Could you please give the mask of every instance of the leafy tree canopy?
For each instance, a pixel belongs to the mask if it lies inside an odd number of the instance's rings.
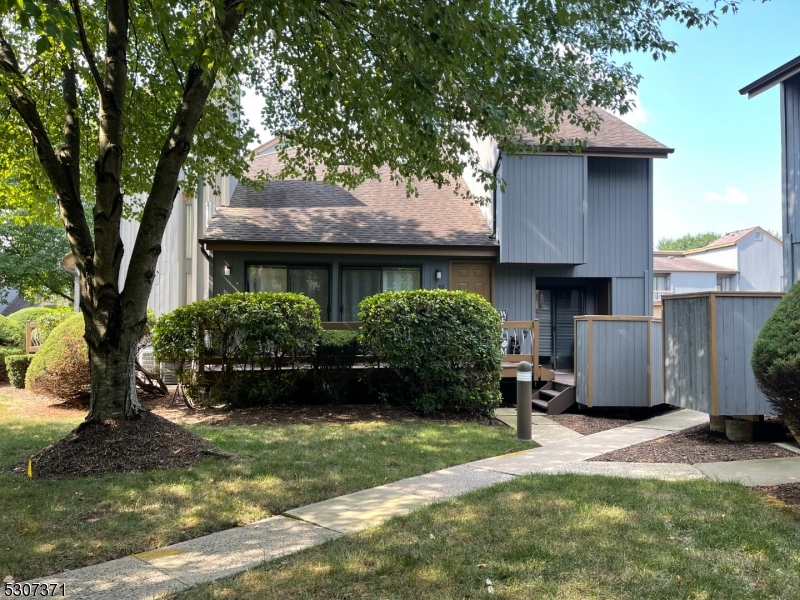
[[[62,228],[38,222],[25,222],[27,215],[22,214],[20,219],[15,219],[12,215],[0,214],[0,295],[3,288],[18,289],[29,302],[34,303],[57,296],[72,303],[73,275],[64,271],[59,265],[59,259],[63,258],[70,250]]]
[[[564,119],[590,130],[598,126],[599,116],[577,108],[598,106],[625,113],[639,78],[620,57],[635,50],[662,59],[677,48],[660,30],[669,19],[690,27],[707,27],[737,2],[718,0],[701,9],[688,0],[321,0],[46,0],[0,0],[0,133],[4,146],[0,159],[0,209],[20,209],[33,221],[47,223],[56,203],[80,276],[80,300],[92,368],[92,404],[88,421],[142,414],[135,392],[132,353],[143,324],[165,227],[180,185],[191,191],[203,180],[213,186],[216,172],[243,177],[253,130],[239,117],[242,90],[251,87],[264,99],[263,126],[284,139],[282,174],[314,177],[316,163],[322,163],[325,180],[353,186],[389,164],[394,177],[412,187],[414,178],[442,181],[460,176],[466,166],[479,166],[470,138],[492,136],[508,151],[520,150],[518,132],[525,129],[543,144],[557,143],[558,124]],[[121,218],[136,214],[141,222],[133,248],[124,248],[119,235]],[[123,254],[131,257],[123,286],[118,283]],[[482,173],[488,187],[492,173]],[[299,149],[289,157],[286,146]]]
[[[706,232],[697,234],[687,234],[678,238],[672,238],[664,237],[659,239],[657,245],[657,250],[662,251],[682,251],[696,249],[704,247],[722,236],[713,232]]]

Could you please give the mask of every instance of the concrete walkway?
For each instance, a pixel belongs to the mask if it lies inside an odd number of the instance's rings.
[[[391,517],[404,515],[420,507],[512,479],[516,476],[539,472],[597,474],[636,478],[654,478],[674,481],[704,478],[743,482],[747,485],[772,485],[782,473],[785,481],[800,481],[800,457],[702,465],[585,462],[588,458],[665,436],[708,421],[707,414],[689,410],[679,410],[623,427],[583,436],[554,423],[539,415],[534,416],[533,435],[541,447],[444,469],[291,510],[285,514],[152,551],[39,579],[34,582],[65,584],[67,598],[90,600],[110,598],[128,600],[142,600],[152,598],[239,573],[263,563],[378,524]],[[497,418],[510,420],[511,416],[498,411]]]

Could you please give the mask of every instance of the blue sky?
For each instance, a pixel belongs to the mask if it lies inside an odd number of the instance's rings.
[[[774,230],[781,229],[779,97],[777,87],[750,100],[738,93],[740,88],[800,54],[800,0],[773,0],[764,4],[759,0],[743,0],[738,14],[722,16],[716,28],[688,30],[671,22],[665,29],[666,36],[678,43],[678,51],[665,61],[654,62],[649,56],[633,55],[625,57],[643,77],[638,93],[639,109],[625,120],[676,151],[667,160],[655,160],[654,209],[654,239],[712,230],[721,233],[757,225]],[[259,123],[259,103],[250,96],[245,98],[245,114],[252,124]],[[713,0],[697,0],[697,5],[710,9]],[[268,139],[262,131],[262,141]]]

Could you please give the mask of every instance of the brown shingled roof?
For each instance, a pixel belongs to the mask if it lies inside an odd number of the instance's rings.
[[[756,226],[749,228],[727,233],[709,244],[705,247],[689,251],[688,253],[695,253],[717,248],[719,248],[734,245],[752,233],[757,230],[768,236],[780,244],[783,243],[761,227]]]
[[[600,108],[595,107],[579,109],[585,114],[588,110],[596,113],[602,121],[597,132],[588,133],[583,127],[571,124],[567,121],[563,122],[555,136],[566,143],[576,139],[586,140],[587,144],[583,152],[610,154],[627,154],[631,153],[658,156],[665,156],[674,150],[662,144],[628,124],[618,117]],[[526,132],[522,137],[522,141],[537,145],[540,141]]]
[[[709,263],[689,258],[681,257],[674,257],[654,256],[653,263],[653,273],[660,273],[691,272],[703,272],[723,274],[735,274],[737,271]]]
[[[302,243],[399,245],[496,247],[497,243],[478,206],[453,193],[454,186],[438,188],[433,182],[424,181],[417,183],[418,197],[407,198],[405,187],[389,180],[389,168],[380,171],[382,181],[370,180],[351,190],[317,181],[286,180],[272,181],[257,191],[243,184],[237,186],[229,206],[220,208],[209,221],[204,241],[280,244]],[[277,174],[281,166],[276,153],[255,157],[251,167],[251,175],[260,171]]]

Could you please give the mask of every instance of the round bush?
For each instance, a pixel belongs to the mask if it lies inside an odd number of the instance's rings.
[[[751,365],[758,385],[776,411],[793,431],[796,437],[800,436],[800,282],[797,282],[788,292],[765,322],[752,348]]]
[[[0,347],[13,347],[20,348],[24,345],[25,335],[25,329],[24,324],[21,324],[7,317],[0,315]]]
[[[53,308],[35,306],[21,309],[7,316],[9,319],[19,324],[24,326],[27,321],[37,321],[42,316],[54,310]]]
[[[390,394],[399,399],[401,393],[407,393],[413,406],[423,412],[464,410],[474,414],[484,414],[500,404],[501,352],[502,331],[499,313],[481,296],[467,292],[443,290],[416,290],[412,291],[382,293],[365,299],[359,304],[362,343],[378,363],[393,370],[402,385],[390,387]]]
[[[42,393],[66,400],[84,399],[89,395],[91,383],[90,370],[88,358],[88,348],[84,339],[84,319],[82,314],[78,313],[72,315],[55,328],[34,356],[26,374],[25,387],[37,393]]]
[[[39,343],[43,344],[55,328],[67,319],[76,314],[71,308],[63,307],[51,309],[40,315],[37,320],[37,328]]]

